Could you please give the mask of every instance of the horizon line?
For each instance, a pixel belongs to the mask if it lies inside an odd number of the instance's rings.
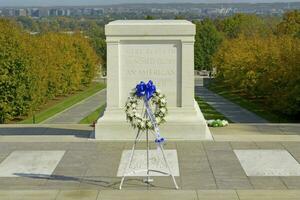
[[[6,7],[7,8],[21,8],[36,7],[40,8],[59,7],[82,7],[97,6],[101,6],[105,7],[109,6],[126,5],[151,5],[155,4],[159,5],[163,5],[178,4],[176,5],[185,4],[204,5],[217,5],[221,4],[225,5],[234,4],[243,4],[247,5],[248,4],[252,5],[259,4],[283,4],[296,3],[300,3],[300,1],[293,1],[289,2],[260,2],[256,3],[252,2],[232,2],[218,3],[214,2],[210,3],[195,3],[191,2],[181,3],[172,2],[168,3],[162,3],[158,2],[152,3],[121,3],[103,4],[95,4],[77,5],[47,5],[43,6],[39,5],[17,6],[5,6],[0,5],[0,8]]]

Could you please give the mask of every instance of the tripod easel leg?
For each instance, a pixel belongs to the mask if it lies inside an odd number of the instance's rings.
[[[131,165],[134,155],[135,148],[138,140],[139,139],[140,131],[141,130],[139,130],[136,136],[131,152],[130,158],[128,163],[124,171],[122,179],[120,183],[119,189],[121,190],[122,188],[123,183],[125,179],[126,174]]]
[[[163,156],[163,158],[165,162],[169,172],[170,176],[171,176],[176,189],[178,189],[178,185],[177,184],[174,176],[172,172],[168,162],[166,158],[166,155],[165,155],[163,146],[160,144],[158,144],[159,149],[160,149]]]
[[[147,171],[147,175],[146,179],[143,180],[143,182],[148,184],[154,181],[153,180],[153,179],[150,178],[150,154],[149,139],[149,133],[147,129],[146,134],[146,138],[147,148],[146,155],[147,153],[146,157]]]

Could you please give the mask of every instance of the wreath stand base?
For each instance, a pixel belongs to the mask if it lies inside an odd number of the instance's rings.
[[[149,184],[154,181],[153,180],[150,176],[150,172],[156,172],[162,174],[167,175],[171,177],[173,182],[176,189],[178,189],[178,185],[177,184],[174,176],[172,172],[169,164],[166,158],[166,157],[162,143],[156,143],[157,147],[161,152],[163,156],[164,161],[168,170],[168,172],[158,171],[160,170],[154,170],[150,168],[149,163],[150,158],[149,155],[150,150],[149,145],[149,130],[147,130],[143,131],[139,129],[136,135],[131,152],[130,156],[129,161],[124,171],[121,182],[120,183],[119,189],[121,190],[126,176],[132,175],[141,172],[145,172],[147,173],[147,177],[143,179],[144,184],[145,183]],[[137,170],[130,172],[128,172],[132,163],[135,151],[135,148],[137,144],[140,140],[142,133],[146,133],[147,155],[147,169],[143,169]],[[155,131],[150,131],[153,133],[154,137],[158,134],[159,130],[157,125],[150,119],[152,118],[153,120],[153,114],[147,101],[145,100],[144,99],[145,108],[144,117],[145,117],[151,120],[153,126]]]

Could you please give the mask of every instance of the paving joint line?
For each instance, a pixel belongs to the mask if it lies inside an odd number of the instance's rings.
[[[256,189],[255,188],[251,181],[249,175],[248,177],[244,169],[241,164],[241,163],[238,158],[236,154],[235,155],[233,147],[230,141],[229,144],[232,150],[232,154],[233,153],[241,168],[243,172],[243,173],[246,177],[248,181],[252,188],[252,189]]]
[[[204,146],[202,141],[201,144],[203,147],[207,160],[207,161],[209,165],[209,167],[213,176],[216,187],[216,189],[219,189],[219,187],[217,183],[215,175],[213,171],[211,163],[208,157],[207,150],[205,146],[205,144]]]

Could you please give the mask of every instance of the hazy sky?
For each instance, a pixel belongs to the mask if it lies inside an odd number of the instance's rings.
[[[0,0],[0,6],[57,6],[68,5],[72,6],[85,5],[99,5],[125,3],[171,3],[169,2],[176,3],[183,3],[187,2],[196,3],[225,3],[244,2],[251,3],[272,2],[300,2],[300,0],[47,0]]]

